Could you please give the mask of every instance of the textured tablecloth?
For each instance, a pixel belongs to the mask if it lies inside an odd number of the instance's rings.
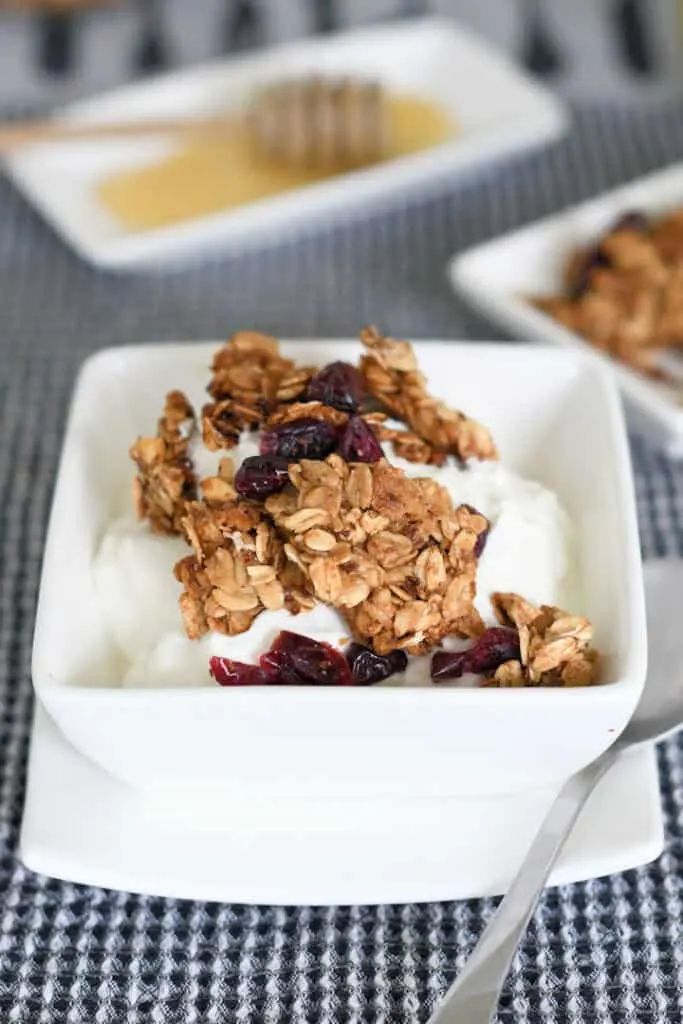
[[[138,67],[145,6],[159,12],[153,23],[161,69],[189,65],[246,49],[287,42],[331,25],[343,30],[411,14],[427,13],[450,17],[475,30],[502,51],[538,66],[527,40],[537,16],[546,55],[545,69],[553,86],[573,96],[629,99],[637,103],[645,96],[682,88],[683,50],[676,10],[679,0],[423,0],[117,0],[113,3],[93,3],[90,10],[70,18],[67,44],[59,31],[51,46],[45,47],[45,26],[35,14],[15,2],[12,13],[0,13],[0,95],[2,103],[58,104],[126,82]],[[620,10],[629,6],[641,15],[646,53],[653,57],[647,73],[635,73],[620,29]],[[58,72],[45,52],[56,47],[66,62]],[[547,46],[552,56],[552,70],[547,63]],[[631,26],[631,34],[640,35],[637,24]]]
[[[476,320],[449,294],[443,266],[453,251],[683,155],[683,112],[662,107],[628,113],[595,108],[578,110],[572,136],[545,153],[475,175],[379,216],[313,230],[277,248],[211,261],[182,272],[106,276],[83,265],[60,244],[5,183],[0,183],[0,872],[0,1020],[28,1024],[142,1022],[411,1022],[425,1019],[430,1004],[455,976],[494,907],[493,900],[423,906],[339,909],[246,908],[137,897],[34,877],[16,858],[31,710],[30,649],[43,539],[70,389],[82,357],[104,346],[157,339],[220,338],[245,325],[285,335],[348,335],[370,320],[398,336],[488,338],[497,332]],[[660,762],[667,835],[666,851],[655,865],[628,873],[548,892],[518,955],[501,1008],[501,1020],[551,1024],[680,1021],[683,1004],[682,843],[683,743],[671,740],[661,749]],[[683,471],[635,439],[634,450],[644,555],[683,554]]]

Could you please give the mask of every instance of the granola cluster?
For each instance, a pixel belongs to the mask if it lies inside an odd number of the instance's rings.
[[[565,269],[565,293],[558,296],[534,298],[534,305],[618,360],[650,377],[661,378],[666,376],[660,365],[660,350],[683,348],[683,210],[677,210],[650,224],[641,214],[625,214],[595,245],[572,254]]]
[[[362,356],[360,366],[368,391],[396,418],[405,422],[410,427],[411,437],[403,443],[409,447],[416,437],[428,446],[430,452],[439,455],[452,454],[463,460],[472,457],[483,459],[495,459],[498,453],[487,429],[463,413],[452,409],[429,394],[424,375],[419,371],[413,347],[406,341],[399,341],[382,336],[373,326],[361,332],[360,339],[368,351]]]
[[[464,506],[455,509],[446,490],[431,479],[410,479],[383,460],[373,464],[349,464],[335,454],[322,461],[305,460],[290,467],[290,487],[266,500],[266,509],[286,541],[285,552],[311,582],[316,598],[342,611],[355,637],[382,655],[399,648],[418,655],[427,652],[446,635],[475,636],[484,626],[472,603],[476,592],[476,548],[478,537],[488,529],[488,520]]]
[[[263,425],[271,410],[280,403],[290,401],[301,395],[315,370],[311,368],[295,368],[293,362],[281,356],[276,339],[254,332],[239,332],[216,353],[212,368],[212,378],[207,389],[213,400],[202,408],[202,436],[205,446],[212,451],[232,448],[237,445],[243,431],[259,429]]]
[[[341,611],[353,639],[378,657],[428,654],[447,637],[479,638],[485,627],[475,607],[477,564],[491,524],[470,505],[455,507],[447,490],[432,478],[411,478],[384,458],[372,434],[410,462],[441,465],[449,459],[496,458],[496,447],[484,426],[430,396],[410,343],[384,337],[373,327],[360,335],[365,349],[359,371],[340,362],[324,368],[298,367],[281,355],[275,339],[249,332],[237,334],[217,352],[200,423],[182,392],[169,393],[156,436],[138,439],[130,451],[139,471],[133,486],[137,512],[155,532],[184,535],[191,552],[174,567],[182,589],[180,604],[187,636],[194,640],[211,631],[234,636],[247,630],[262,611],[285,609],[295,614],[322,602]],[[496,595],[496,609],[501,621],[519,629],[521,660],[500,665],[488,685],[571,685],[593,681],[594,664],[589,623],[548,608],[537,609],[514,595]],[[265,455],[245,460],[237,473],[231,457],[222,457],[217,475],[197,481],[191,458],[191,444],[201,437],[208,450],[230,452],[245,431],[262,431]],[[288,444],[326,444],[313,457],[277,453],[284,433]],[[361,448],[346,449],[344,439],[354,429]],[[387,417],[402,423],[388,426]]]
[[[264,609],[277,610],[284,607],[293,613],[313,607],[314,601],[307,581],[297,566],[286,559],[283,542],[261,506],[254,502],[230,500],[222,502],[189,502],[181,523],[194,552],[176,564],[175,574],[184,589],[179,601],[187,635],[196,640],[209,630],[235,636],[247,630],[257,615]]]
[[[557,607],[545,606],[538,607],[515,593],[497,593],[491,599],[495,612],[502,625],[516,628],[519,634],[520,658],[502,663],[485,685],[501,687],[544,686],[563,686],[572,687],[590,685],[597,681],[598,665],[598,653],[591,646],[594,631],[587,618],[571,615]]]
[[[197,481],[188,452],[190,440],[196,429],[195,412],[187,399],[179,390],[168,393],[162,417],[158,422],[158,432],[155,437],[139,438],[131,448],[129,453],[139,469],[133,484],[134,507],[139,518],[148,520],[153,531],[162,534],[177,534],[182,532],[182,517],[186,503],[194,499],[197,493]]]

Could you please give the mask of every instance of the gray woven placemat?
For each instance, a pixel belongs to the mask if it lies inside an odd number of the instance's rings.
[[[413,1022],[425,1019],[430,1003],[451,981],[495,905],[490,900],[422,906],[339,909],[246,908],[138,897],[52,881],[31,874],[15,859],[31,708],[30,647],[43,538],[67,403],[77,366],[85,355],[103,346],[154,339],[219,338],[244,325],[291,335],[346,335],[370,320],[399,335],[485,338],[495,334],[454,301],[444,280],[444,262],[455,250],[683,155],[683,112],[660,108],[632,113],[583,108],[568,139],[547,153],[519,160],[504,169],[486,170],[386,214],[314,231],[270,250],[206,262],[189,271],[116,277],[101,275],[75,260],[5,183],[0,183],[0,741],[0,1019],[28,1024],[150,1022]],[[671,740],[661,750],[660,763],[667,832],[667,852],[651,867],[547,893],[520,951],[501,1008],[501,1020],[550,1024],[680,1021],[683,996],[682,868],[683,744]],[[683,553],[683,471],[636,440],[634,450],[644,553]]]

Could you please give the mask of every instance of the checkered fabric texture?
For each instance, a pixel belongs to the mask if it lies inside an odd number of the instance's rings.
[[[133,896],[49,880],[29,873],[16,858],[31,710],[30,650],[43,540],[70,391],[81,359],[101,347],[152,340],[220,338],[245,325],[289,336],[344,336],[371,320],[399,336],[485,339],[498,333],[470,315],[448,291],[444,263],[455,251],[683,156],[683,111],[660,107],[627,112],[594,107],[578,109],[571,135],[551,150],[454,182],[377,215],[314,228],[271,248],[208,260],[185,270],[106,276],[84,265],[62,246],[6,183],[0,184],[0,517],[0,1020],[25,1024],[182,1024],[192,1022],[384,1022],[390,1024],[422,1021],[463,963],[495,906],[494,901],[332,909],[226,906]],[[518,955],[499,1011],[501,1022],[573,1024],[680,1021],[683,1007],[683,741],[672,740],[660,750],[661,785],[666,819],[666,851],[654,866],[547,892]],[[644,556],[683,553],[683,470],[636,438],[633,443]]]

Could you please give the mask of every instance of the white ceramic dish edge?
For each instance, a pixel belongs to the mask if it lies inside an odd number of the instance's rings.
[[[217,690],[145,691],[72,684],[88,670],[86,635],[94,645],[99,625],[88,597],[90,560],[101,528],[93,511],[105,498],[88,490],[87,462],[106,464],[94,446],[98,430],[104,439],[116,434],[115,422],[103,406],[105,385],[111,402],[116,401],[117,366],[127,383],[118,399],[130,404],[126,386],[148,396],[146,379],[162,391],[191,367],[206,365],[215,345],[148,346],[102,352],[85,363],[75,393],[54,500],[44,563],[34,648],[33,683],[46,708],[75,747],[123,779],[144,787],[177,786],[193,776],[213,781],[237,798],[256,790],[298,794],[300,789],[337,795],[410,794],[451,795],[455,792],[510,792],[566,776],[596,756],[624,726],[635,705],[645,676],[646,648],[642,574],[629,455],[620,406],[610,375],[593,361],[543,348],[502,345],[445,345],[430,342],[420,344],[420,363],[443,370],[446,351],[457,362],[458,378],[440,394],[446,398],[455,384],[471,396],[467,411],[505,417],[518,399],[514,396],[537,379],[535,418],[546,416],[543,432],[560,453],[548,459],[547,472],[556,472],[558,458],[575,459],[572,486],[590,488],[583,494],[584,566],[591,590],[589,604],[616,666],[615,682],[589,691],[393,690]],[[552,403],[563,393],[566,405],[580,383],[584,414],[593,423],[570,427]],[[538,436],[537,423],[520,418],[517,441],[522,447]],[[350,357],[348,342],[317,342],[328,358]],[[470,385],[488,369],[484,408],[475,399]],[[283,343],[295,352],[315,358],[315,342]],[[493,393],[491,366],[501,363],[499,392]],[[356,756],[351,766],[345,754],[352,736]],[[156,419],[146,396],[144,423]],[[269,757],[259,758],[266,737]],[[280,765],[276,780],[272,775],[272,763]],[[573,497],[566,480],[564,499]],[[167,381],[157,379],[166,366]],[[541,398],[551,395],[543,410]]]
[[[656,215],[683,204],[683,163],[678,163],[635,180],[587,201],[460,253],[448,265],[448,276],[453,288],[483,315],[503,326],[523,340],[531,339],[577,349],[607,366],[615,375],[626,402],[630,423],[635,430],[664,445],[673,457],[683,458],[683,401],[676,401],[668,388],[653,382],[595,350],[579,336],[526,302],[521,296],[559,291],[561,266],[572,248],[594,239],[621,213],[634,209]]]
[[[364,51],[404,54],[389,61],[390,66],[408,68],[404,58],[422,44],[438,49],[446,41],[453,51],[449,67],[469,66],[482,96],[491,95],[491,101],[481,99],[462,81],[460,102],[465,123],[468,118],[468,104],[481,111],[472,131],[433,149],[234,210],[153,231],[134,233],[119,228],[91,193],[94,179],[85,176],[83,186],[73,185],[59,170],[65,147],[39,146],[14,154],[4,162],[8,175],[51,225],[84,259],[109,269],[181,259],[200,249],[229,244],[262,244],[266,234],[272,242],[282,230],[326,214],[358,210],[372,201],[375,210],[387,205],[398,192],[412,190],[427,182],[552,140],[565,132],[569,117],[563,104],[489,45],[448,18],[429,18],[407,23],[369,27],[331,37],[278,46],[260,54],[169,73],[148,83],[132,85],[64,109],[57,116],[67,119],[90,120],[120,116],[145,116],[147,112],[192,111],[216,107],[216,81],[224,80],[231,102],[241,104],[247,87],[263,79],[310,67],[339,69],[348,65],[351,71],[367,73],[367,59],[360,59]],[[125,153],[125,140],[101,152]],[[498,121],[490,113],[498,103]]]
[[[72,747],[36,701],[19,849],[22,862],[32,871],[78,883],[172,898],[274,905],[356,905],[421,902],[496,896],[505,891],[555,792],[543,790],[507,797],[465,798],[436,801],[371,802],[366,806],[325,801],[306,806],[275,803],[252,806],[248,815],[233,806],[213,802],[197,790],[190,805],[146,799],[87,760]],[[633,868],[654,860],[662,851],[664,839],[655,752],[647,747],[626,757],[607,774],[584,810],[551,877],[549,885],[566,884]]]

